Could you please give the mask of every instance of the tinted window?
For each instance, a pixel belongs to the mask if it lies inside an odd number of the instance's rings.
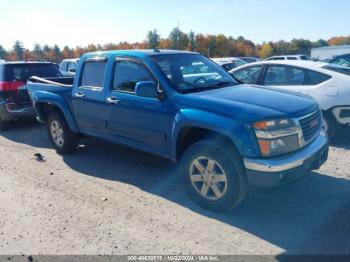
[[[323,67],[325,69],[326,69],[336,72],[343,74],[348,75],[350,76],[350,67],[349,69],[344,67],[328,65]]]
[[[114,77],[114,81],[113,90],[117,90],[127,92],[135,92],[135,87],[137,82],[144,81],[155,81],[147,69],[142,63],[134,61],[128,60],[120,60],[116,62]]]
[[[310,70],[305,70],[307,74],[306,80],[304,84],[307,85],[316,85],[321,83],[331,78],[331,76],[314,71]]]
[[[88,87],[98,88],[102,88],[104,83],[104,78],[106,66],[106,61],[87,61],[84,66],[81,82],[81,86]]]
[[[5,67],[5,81],[22,81],[26,82],[31,76],[46,77],[59,77],[63,75],[60,72],[57,67],[52,64],[46,63],[48,64],[32,64],[26,63],[28,64],[6,64]]]
[[[287,57],[287,60],[297,60],[297,58],[295,57]]]
[[[306,56],[301,56],[301,58],[300,56],[301,60],[308,60],[310,59]]]
[[[285,60],[285,58],[283,57],[274,57],[269,60]]]
[[[260,66],[254,66],[246,68],[245,68],[234,73],[233,73],[235,78],[244,83],[253,84],[257,84],[260,74],[262,70],[263,66],[259,65]]]
[[[344,56],[336,58],[330,61],[331,63],[339,65],[344,66],[350,67],[350,55],[348,56]]]
[[[305,77],[304,71],[301,69],[296,68],[288,66],[269,66],[266,73],[264,81],[264,85],[303,85]]]

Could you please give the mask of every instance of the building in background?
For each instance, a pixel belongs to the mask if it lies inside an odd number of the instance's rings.
[[[317,48],[313,48],[311,51],[311,58],[319,60],[325,60],[331,58],[331,57],[346,54],[350,54],[350,45],[343,45],[341,46],[329,46]]]

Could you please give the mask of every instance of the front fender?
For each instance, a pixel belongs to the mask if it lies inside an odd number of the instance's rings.
[[[71,130],[78,133],[79,131],[78,127],[68,104],[62,97],[56,94],[44,91],[36,91],[31,93],[31,96],[34,103],[35,109],[40,120],[45,121],[45,115],[42,109],[39,105],[42,104],[49,104],[54,106],[58,108],[64,116]]]
[[[206,129],[223,135],[229,138],[233,143],[242,157],[253,157],[257,156],[259,151],[255,142],[253,132],[249,126],[241,121],[224,116],[209,112],[196,109],[183,109],[176,115],[174,123],[172,127],[172,135],[171,156],[174,161],[176,158],[176,154],[177,140],[182,129],[189,127],[196,127]]]

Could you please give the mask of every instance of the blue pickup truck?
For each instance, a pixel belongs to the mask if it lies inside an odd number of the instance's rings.
[[[189,193],[197,203],[211,210],[224,210],[234,207],[244,199],[250,187],[268,187],[282,185],[296,180],[318,168],[326,161],[328,153],[328,140],[322,129],[322,115],[316,102],[308,97],[288,92],[262,87],[241,84],[211,60],[197,53],[166,50],[134,50],[130,51],[113,51],[89,53],[82,56],[75,78],[50,80],[33,77],[27,86],[40,122],[47,124],[48,134],[54,148],[61,154],[71,153],[76,149],[80,135],[91,136],[108,141],[128,146],[170,159],[179,163],[178,173]]]

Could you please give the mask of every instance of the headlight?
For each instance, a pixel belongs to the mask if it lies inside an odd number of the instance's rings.
[[[258,141],[260,151],[263,156],[272,156],[284,154],[290,152],[297,150],[300,146],[299,141],[299,137],[300,127],[291,119],[280,119],[282,120],[261,121],[257,122],[253,125]]]

